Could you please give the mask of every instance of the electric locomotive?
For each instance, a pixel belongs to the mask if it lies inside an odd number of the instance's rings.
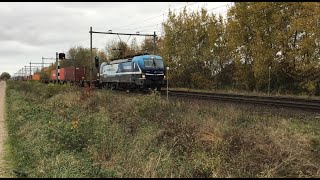
[[[100,73],[99,84],[103,87],[110,89],[139,89],[143,90],[154,89],[160,90],[165,84],[166,79],[165,74],[166,74],[166,70],[163,58],[157,55],[142,54],[133,56],[102,63],[100,66]]]

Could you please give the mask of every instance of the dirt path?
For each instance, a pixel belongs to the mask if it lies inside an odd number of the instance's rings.
[[[4,119],[5,113],[5,98],[6,82],[4,81],[0,81],[0,178],[3,177],[9,177],[6,163],[4,159],[4,151],[5,153],[4,144],[5,140],[7,136],[7,132],[6,132]]]

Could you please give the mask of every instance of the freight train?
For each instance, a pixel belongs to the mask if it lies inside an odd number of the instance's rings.
[[[38,73],[34,73],[33,75],[23,76],[18,76],[11,78],[14,80],[20,80],[24,81],[31,80],[39,81],[40,79],[40,74]]]
[[[96,67],[99,71],[95,79],[91,81],[93,85],[99,88],[103,88],[117,90],[115,89],[138,90],[144,90],[153,89],[160,90],[166,83],[166,70],[164,61],[162,57],[157,55],[150,55],[147,53],[145,54],[139,54],[122,58],[110,60],[111,61],[100,63],[102,64],[96,63]],[[88,86],[90,81],[86,74],[86,70],[89,70],[84,67],[70,66],[70,67],[59,68],[59,79],[57,82],[57,75],[56,70],[51,70],[49,79],[47,78],[40,77],[40,73],[36,73],[31,77],[27,78],[29,79],[36,80],[47,83],[57,83],[62,84],[69,83],[84,86],[87,82]]]

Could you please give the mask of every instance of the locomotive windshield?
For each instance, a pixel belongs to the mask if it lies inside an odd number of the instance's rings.
[[[163,59],[144,59],[145,68],[157,68],[161,69],[159,68],[164,68]]]

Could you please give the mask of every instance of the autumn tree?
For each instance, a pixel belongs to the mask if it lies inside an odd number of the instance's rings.
[[[161,50],[161,54],[167,61],[168,66],[170,66],[173,72],[171,82],[175,83],[176,86],[199,88],[212,88],[213,86],[217,87],[224,84],[218,81],[222,80],[224,76],[227,77],[226,71],[230,66],[229,57],[227,50],[227,42],[225,39],[225,24],[222,17],[218,17],[213,14],[209,14],[205,8],[201,8],[200,12],[194,12],[188,13],[185,7],[183,11],[177,14],[169,10],[168,19],[163,25],[165,35],[163,39]],[[231,83],[231,80],[226,80],[230,83]]]
[[[235,79],[239,88],[254,89],[267,92],[268,83],[269,65],[271,68],[271,86],[274,91],[285,92],[296,92],[307,91],[312,93],[316,93],[316,85],[319,84],[319,63],[317,62],[319,47],[318,39],[319,31],[318,25],[319,21],[319,7],[316,3],[294,2],[274,2],[270,3],[262,2],[239,2],[229,9],[228,16],[227,30],[230,38],[231,52],[236,63],[236,72]]]

